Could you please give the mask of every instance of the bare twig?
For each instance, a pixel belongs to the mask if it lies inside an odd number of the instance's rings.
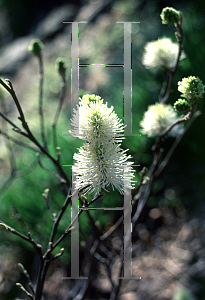
[[[57,142],[56,131],[57,124],[62,107],[64,101],[66,89],[66,84],[65,77],[62,77],[62,81],[63,80],[61,84],[62,89],[61,90],[60,99],[57,110],[55,115],[54,120],[52,124],[53,133],[53,137],[54,147],[57,148],[58,144]]]
[[[53,227],[50,238],[49,242],[53,244],[56,232],[57,232],[57,230],[60,220],[61,220],[64,213],[66,209],[71,201],[71,199],[73,195],[71,195],[71,188],[70,188],[64,203],[53,225]]]
[[[53,258],[50,259],[50,263],[51,262],[55,260],[61,256],[62,256],[64,252],[64,248],[62,248],[60,253],[56,254]]]
[[[44,197],[46,204],[47,207],[51,214],[53,218],[54,223],[56,220],[56,213],[53,212],[50,206],[49,199],[49,189],[45,189],[43,194],[41,195]]]
[[[102,234],[102,233],[99,227],[96,226],[94,221],[90,214],[89,210],[86,210],[86,212],[90,221],[90,223],[92,227],[94,232],[97,239],[99,239],[99,238]],[[81,203],[83,206],[82,209],[83,208],[85,207],[85,203],[84,206],[83,204],[83,202],[81,196],[82,195],[79,195],[79,199]]]
[[[23,131],[15,124],[6,116],[1,112],[0,111],[0,116],[3,118],[9,123],[13,126],[13,130],[21,134],[22,135],[27,136],[27,133]]]
[[[167,91],[165,95],[161,100],[160,103],[166,103],[169,99],[172,92],[172,88],[174,76],[176,72],[179,62],[183,47],[182,46],[183,38],[182,21],[182,15],[180,12],[180,16],[178,24],[175,25],[178,31],[178,32],[175,33],[176,37],[177,38],[179,47],[178,54],[174,69],[171,71],[170,72],[169,82],[168,84]]]
[[[15,143],[25,148],[27,148],[36,152],[39,151],[38,148],[36,148],[30,145],[26,144],[25,143],[21,141],[16,139],[9,135],[5,132],[0,129],[0,134],[2,134],[6,139],[10,140]]]
[[[77,219],[81,214],[83,211],[83,209],[80,209],[78,213],[75,217],[72,222],[68,227],[64,233],[53,246],[52,251],[56,248],[67,235],[70,234],[71,231],[73,226]],[[100,198],[103,196],[101,195],[96,196],[95,198],[85,205],[84,204],[84,208],[87,207],[95,202]]]
[[[112,291],[110,297],[110,299],[108,300],[116,300],[119,293],[120,288],[122,281],[122,279],[120,277],[122,276],[123,270],[123,261],[122,263],[123,255],[123,244],[121,247],[121,251],[120,256],[121,266],[119,271],[118,280],[117,284],[115,286],[113,285]]]
[[[10,81],[8,80],[7,80],[9,83],[9,87],[1,78],[0,80],[0,84],[2,84],[7,90],[11,95],[15,103],[17,108],[20,115],[19,119],[21,120],[22,124],[22,125],[26,131],[26,132],[23,131],[16,125],[5,116],[1,113],[0,114],[3,118],[13,126],[15,131],[25,136],[35,144],[41,151],[43,153],[51,160],[59,171],[61,176],[66,180],[66,183],[68,187],[70,186],[70,182],[66,174],[60,164],[59,161],[52,156],[51,155],[47,150],[45,146],[41,146],[41,145],[34,136],[30,130],[30,129],[25,119],[25,117],[18,99],[16,95],[12,85]]]
[[[31,279],[27,271],[21,263],[18,263],[18,265],[21,269],[23,273],[26,277],[30,288],[33,295],[35,296],[35,292],[33,287]]]
[[[38,57],[39,65],[39,110],[40,122],[40,126],[42,141],[44,145],[44,148],[47,149],[47,144],[45,136],[44,120],[43,107],[43,85],[44,79],[43,62],[42,55],[41,53],[36,57]]]
[[[24,294],[25,292],[26,294],[30,299],[34,300],[34,296],[27,291],[23,286],[22,284],[18,283],[16,283],[17,287],[18,285],[23,292],[24,290]]]
[[[169,70],[165,70],[165,78],[162,85],[159,95],[159,102],[161,102],[161,100],[164,96],[167,88],[170,77],[170,75],[171,75]]]
[[[50,174],[59,180],[60,182],[65,183],[66,183],[66,180],[62,178],[62,177],[55,173],[54,173],[45,167],[42,163],[40,158],[40,154],[38,153],[36,153],[36,155],[38,163],[41,167],[43,169],[48,173]]]
[[[36,243],[31,237],[30,233],[28,233],[28,237],[22,234],[16,230],[6,224],[0,220],[0,225],[4,227],[5,229],[14,234],[18,236],[24,240],[28,242],[34,246],[34,247],[37,251],[37,252],[40,256],[41,258],[42,254],[41,250],[42,246],[41,245]]]
[[[184,135],[190,127],[194,121],[201,113],[200,111],[197,111],[191,119],[186,126],[182,131],[177,137],[174,143],[167,154],[163,161],[160,165],[156,172],[155,173],[155,177],[158,177],[166,166],[170,159],[177,146],[181,140]]]
[[[7,133],[7,123],[4,123],[5,128],[5,132],[0,130],[1,135],[3,132],[4,137],[6,137],[6,145],[10,152],[10,175],[8,179],[4,183],[1,189],[0,190],[0,194],[1,194],[9,187],[13,180],[17,177],[23,176],[25,174],[25,170],[22,171],[24,172],[17,172],[16,169],[15,157],[13,151],[11,143],[11,138]],[[5,100],[4,102],[4,98],[2,98],[3,111],[5,112],[5,116],[7,114]],[[31,166],[33,167],[33,163],[29,168],[29,170],[26,170],[26,172],[29,171]]]
[[[67,235],[71,233],[71,230],[75,230],[73,226],[77,219],[83,211],[82,208],[75,217],[72,222],[65,231],[63,235],[59,238],[55,244],[53,244],[54,237],[57,230],[58,224],[62,216],[62,215],[67,207],[68,203],[70,202],[70,198],[75,195],[70,195],[70,191],[68,195],[63,207],[60,212],[54,224],[50,239],[49,246],[45,254],[43,255],[41,265],[40,265],[38,278],[36,292],[36,296],[35,300],[40,300],[41,298],[42,293],[45,279],[46,275],[50,262],[51,258],[50,257],[52,251],[64,240]],[[91,204],[98,200],[103,195],[99,195],[97,197],[93,197],[95,198],[84,206],[87,207]],[[76,189],[75,193],[79,191],[77,190]]]

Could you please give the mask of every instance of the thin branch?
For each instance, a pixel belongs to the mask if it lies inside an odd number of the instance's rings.
[[[190,119],[194,113],[200,99],[199,98],[193,106],[191,110],[192,111],[189,111],[186,115],[181,117],[174,122],[169,126],[159,135],[155,144],[152,148],[153,152],[154,151],[159,148],[162,140],[165,135],[176,125],[182,122],[186,121]]]
[[[53,212],[50,206],[49,195],[49,189],[45,189],[43,194],[41,195],[43,196],[46,203],[46,205],[51,214],[53,218],[53,222],[57,221],[56,220],[56,213]]]
[[[146,183],[146,178],[145,177],[147,173],[147,169],[145,172],[144,170],[144,168],[140,173],[141,173],[141,178],[140,182],[135,188],[131,190],[131,195],[134,195],[141,187],[142,186]]]
[[[67,235],[70,234],[74,224],[79,216],[80,216],[83,211],[83,209],[81,208],[78,213],[75,217],[72,222],[68,227],[64,233],[53,246],[51,250],[52,251],[56,248]],[[92,204],[100,198],[103,196],[101,195],[96,196],[92,201],[91,201],[85,205],[84,206],[83,208],[85,208]]]
[[[21,106],[18,100],[14,90],[13,87],[13,86],[10,80],[8,79],[5,80],[8,82],[9,86],[8,88],[8,85],[4,83],[2,79],[0,79],[0,83],[4,86],[11,95],[14,101],[20,116],[19,115],[18,119],[21,120],[22,124],[26,126],[26,123],[23,111],[22,110]],[[25,126],[24,128],[26,129]]]
[[[3,185],[0,191],[0,194],[2,194],[10,185],[15,178],[18,177],[22,176],[22,171],[21,173],[17,173],[16,169],[15,158],[12,148],[11,143],[11,137],[6,133],[7,129],[7,123],[4,124],[5,128],[5,132],[0,130],[1,135],[3,132],[4,137],[6,137],[7,138],[6,143],[6,145],[10,152],[10,175],[9,177]],[[3,111],[5,112],[5,116],[7,112],[6,110],[6,106],[4,98],[2,100]]]
[[[167,154],[163,161],[160,165],[156,172],[155,173],[155,177],[158,177],[166,166],[170,159],[177,146],[181,140],[184,135],[187,131],[198,116],[202,114],[201,113],[200,111],[197,111],[188,123],[187,125],[177,137],[174,143]]]
[[[100,237],[100,239],[102,242],[106,240],[115,230],[117,230],[118,227],[122,224],[123,220],[123,214],[110,229]]]
[[[198,99],[192,108],[191,111],[190,111],[184,116],[183,116],[175,121],[174,123],[169,126],[161,133],[160,138],[164,137],[175,125],[180,123],[184,121],[186,121],[190,119],[194,113],[199,101],[201,100],[199,99]]]
[[[70,195],[71,191],[71,186],[70,188],[62,208],[61,209],[57,218],[55,216],[53,227],[50,238],[48,248],[46,252],[42,258],[39,269],[38,274],[37,284],[36,291],[36,300],[39,300],[42,294],[43,288],[44,283],[47,271],[51,260],[50,255],[51,257],[51,252],[53,248],[53,242],[57,231],[58,225],[67,207],[71,200],[71,198],[74,194],[78,192],[76,189],[76,192],[72,195]]]
[[[159,150],[154,153],[154,157],[151,169],[149,175],[149,180],[144,186],[143,190],[140,195],[138,203],[137,210],[132,218],[133,230],[134,231],[136,224],[137,221],[144,207],[147,202],[151,192],[152,186],[154,182],[154,174],[156,170],[162,153]]]
[[[188,115],[186,115],[175,121],[175,122],[162,132],[162,133],[158,138],[156,143],[153,148],[154,154],[154,158],[150,173],[150,179],[148,183],[145,186],[141,195],[139,199],[137,210],[134,215],[132,219],[133,225],[133,230],[135,229],[136,223],[144,207],[147,202],[151,192],[151,189],[155,179],[155,174],[159,174],[160,173],[165,166],[162,165],[161,169],[162,170],[158,169],[158,164],[161,156],[160,147],[162,141],[162,137],[174,127],[175,125],[188,119],[192,116],[199,101],[200,100],[198,100],[193,107],[191,111],[186,114]],[[165,159],[165,163],[168,162],[176,147],[181,138],[179,136],[179,140],[176,141],[176,144],[174,144],[170,151],[171,151]],[[197,117],[198,113],[196,113]]]
[[[43,86],[44,78],[43,63],[42,54],[40,54],[38,55],[39,65],[39,107],[40,125],[40,129],[41,133],[42,141],[44,145],[44,148],[47,149],[47,144],[45,136],[44,120],[43,107]]]
[[[177,23],[176,27],[178,31],[178,32],[175,33],[176,37],[178,41],[179,48],[177,58],[174,69],[171,71],[170,72],[169,84],[168,85],[167,92],[163,98],[161,99],[160,103],[166,103],[169,99],[170,96],[172,92],[172,88],[174,76],[176,72],[179,62],[183,47],[182,46],[183,38],[182,21],[182,15],[180,12],[180,16],[178,24]]]
[[[75,193],[73,195],[69,194],[71,193],[71,188],[70,188],[64,203],[58,215],[58,216],[53,225],[53,227],[50,238],[49,242],[53,244],[56,232],[57,232],[57,230],[60,220],[61,220],[64,213],[67,207],[71,201],[72,195],[73,197]],[[77,194],[77,191],[76,192]]]
[[[33,295],[35,296],[35,292],[33,287],[31,279],[27,271],[21,263],[18,263],[18,265],[21,269],[23,273],[26,277],[30,288]]]
[[[41,167],[43,169],[48,173],[50,174],[59,180],[60,182],[65,183],[66,183],[66,180],[62,178],[62,177],[55,173],[54,173],[45,167],[42,163],[40,158],[40,154],[38,153],[36,153],[36,155],[38,163]]]
[[[14,127],[13,130],[21,134],[22,135],[27,136],[27,133],[23,131],[15,124],[6,116],[1,112],[0,111],[0,116],[3,118],[10,124]]]
[[[96,226],[94,221],[90,214],[89,210],[86,210],[86,212],[90,221],[92,227],[94,232],[97,239],[99,239],[99,236],[103,235],[102,234],[101,229]],[[79,195],[79,199],[81,203],[81,205],[83,205],[83,201],[82,200],[81,195]],[[84,208],[83,206],[82,208]]]
[[[6,145],[10,152],[10,161],[11,175],[15,172],[16,168],[15,158],[13,152],[13,150],[11,144],[10,139],[8,139],[4,142],[6,142]],[[2,100],[3,111],[5,114],[6,115],[7,113],[5,101],[4,97]],[[5,123],[5,129],[7,132],[7,123]]]
[[[122,277],[123,271],[123,261],[122,263],[123,255],[123,244],[121,247],[121,251],[120,256],[121,266],[119,272],[118,278],[119,278],[116,286],[113,286],[112,293],[111,291],[110,299],[108,300],[116,300],[119,293],[120,288],[122,281],[123,280],[119,277]]]
[[[8,180],[7,180],[5,185],[2,187],[4,188],[10,185],[10,184],[15,176],[16,165],[11,144],[10,139],[6,140],[5,141],[6,147],[7,147],[10,153],[10,176]],[[6,116],[7,111],[6,113],[6,106],[4,98],[2,100],[2,109]],[[4,126],[5,126],[5,130],[7,130],[7,123],[5,123]]]
[[[54,147],[57,148],[58,144],[57,143],[56,130],[57,124],[59,117],[61,111],[65,96],[66,88],[66,84],[65,77],[62,77],[63,80],[61,84],[62,89],[61,90],[60,99],[58,107],[56,111],[56,112],[53,123],[52,122],[53,136]]]
[[[16,230],[6,224],[0,220],[0,225],[4,227],[7,230],[15,235],[19,236],[19,237],[33,245],[34,247],[37,251],[41,258],[42,254],[41,250],[42,246],[41,245],[36,243],[31,237],[30,233],[28,233],[28,237],[22,234]]]
[[[164,70],[166,71],[165,78],[162,85],[159,95],[159,101],[160,103],[165,94],[168,84],[168,83],[170,79],[170,75],[171,75],[169,70]]]
[[[22,291],[24,291],[24,294],[25,292],[27,296],[32,300],[34,300],[34,296],[27,291],[23,286],[22,284],[18,283],[16,283],[16,286],[19,286]]]
[[[84,276],[88,278],[88,280],[84,280],[84,282],[82,283],[83,280],[79,280],[75,287],[71,290],[66,298],[63,299],[66,300],[71,300],[76,299],[80,300],[85,299],[86,295],[87,290],[88,291],[91,284],[91,276],[92,270],[94,263],[95,253],[97,252],[99,245],[99,241],[97,240],[95,240],[93,244],[93,245],[88,253],[88,258],[86,259],[88,262],[86,266]]]
[[[54,257],[49,260],[49,262],[51,262],[55,260],[61,256],[62,256],[64,252],[64,248],[62,248],[60,253],[56,254]]]
[[[36,152],[40,150],[39,149],[25,143],[21,141],[16,139],[9,135],[5,132],[0,129],[0,134],[1,134],[6,138],[9,140],[10,140],[15,143],[25,148],[27,148]]]
[[[22,125],[26,131],[26,133],[24,132],[17,126],[5,116],[0,113],[1,116],[8,122],[13,126],[14,126],[14,130],[19,133],[26,136],[28,138],[40,149],[42,153],[46,154],[47,157],[50,158],[57,168],[62,176],[66,181],[66,183],[68,187],[70,186],[70,182],[66,174],[60,164],[58,160],[51,156],[49,152],[47,150],[45,146],[43,147],[37,140],[31,132],[29,127],[25,119],[25,117],[18,99],[16,95],[12,85],[10,81],[8,80],[10,87],[6,84],[4,83],[2,79],[0,79],[0,83],[8,90],[11,95],[15,103],[20,115],[19,119],[21,120],[22,124]]]

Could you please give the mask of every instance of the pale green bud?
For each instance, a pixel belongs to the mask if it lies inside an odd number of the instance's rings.
[[[29,51],[35,55],[38,56],[40,55],[44,47],[43,43],[38,39],[33,39],[33,41],[32,39],[28,48]]]
[[[180,12],[171,7],[167,7],[163,9],[161,14],[160,15],[160,16],[162,20],[162,24],[166,24],[170,26],[174,26],[173,25],[178,23],[180,15]]]
[[[57,58],[56,63],[56,68],[61,76],[64,77],[65,77],[66,68],[67,68],[65,60],[62,58]]]
[[[188,101],[184,99],[178,99],[174,104],[174,109],[177,111],[182,111],[180,112],[184,111],[188,111],[192,108],[191,107]]]
[[[190,103],[190,104],[194,103],[198,99],[203,97],[204,90],[204,86],[201,80],[197,77],[193,76],[189,76],[188,78],[183,78],[181,82],[178,82],[178,90],[182,93],[182,97],[186,98]]]

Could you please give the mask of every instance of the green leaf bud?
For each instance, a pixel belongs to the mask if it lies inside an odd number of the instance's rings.
[[[85,195],[81,195],[81,199],[83,200],[84,204],[87,204],[88,202],[88,200],[86,196]]]
[[[178,99],[174,104],[174,108],[175,110],[180,112],[185,111],[189,111],[191,109],[191,105],[189,103],[186,99]]]
[[[83,106],[83,104],[88,104],[88,105],[92,102],[99,102],[101,99],[101,97],[93,94],[87,94],[83,96],[81,100],[80,98],[80,102]]]
[[[56,64],[56,68],[59,73],[62,77],[65,77],[66,67],[67,69],[66,63],[64,59],[59,57],[58,59],[57,57]]]
[[[193,76],[189,76],[188,78],[183,78],[181,82],[178,82],[178,90],[182,93],[182,97],[186,98],[190,103],[191,104],[193,104],[198,99],[203,97],[204,89],[205,86],[203,84],[201,80],[197,77]]]
[[[145,185],[150,179],[150,177],[149,176],[145,176],[142,182],[142,185]]]
[[[166,24],[170,26],[172,26],[176,23],[177,24],[179,20],[180,16],[180,12],[171,7],[167,7],[163,9],[161,14],[160,15],[160,16],[162,20],[162,24]]]
[[[141,176],[145,176],[147,174],[148,170],[146,167],[142,167],[144,168],[140,171]]]
[[[44,47],[43,43],[38,39],[33,39],[33,41],[32,39],[28,48],[29,51],[35,55],[38,56],[40,55]]]

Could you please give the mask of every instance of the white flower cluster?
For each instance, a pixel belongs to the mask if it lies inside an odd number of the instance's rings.
[[[145,50],[142,61],[143,64],[146,68],[157,69],[160,67],[164,67],[167,69],[171,69],[175,66],[178,54],[179,48],[179,47],[177,43],[173,43],[170,38],[162,38],[155,41],[153,41],[146,44],[145,49]],[[185,56],[184,52],[179,59],[183,59]]]
[[[122,133],[124,129],[123,125],[121,121],[118,117],[113,110],[113,106],[110,108],[107,107],[107,103],[103,105],[103,101],[100,96],[90,95],[84,95],[80,101],[80,105],[76,111],[74,108],[74,118],[70,120],[73,127],[72,135],[80,138],[81,139],[85,140],[91,144],[95,144],[98,143],[99,145],[108,142],[106,141],[115,142],[118,138],[120,142],[124,138]],[[77,123],[79,119],[79,125]]]
[[[176,113],[171,105],[156,103],[156,104],[149,106],[147,111],[146,111],[142,120],[140,123],[141,127],[142,127],[141,132],[151,137],[159,135],[169,126],[174,123],[177,119],[177,113]],[[174,126],[169,132],[168,135],[173,136],[177,136],[182,127],[182,126],[178,124],[178,125]]]
[[[97,189],[97,194],[100,194],[101,189],[106,190],[107,186],[111,185],[114,191],[114,187],[119,190],[122,195],[125,188],[132,188],[132,180],[134,171],[131,166],[134,163],[126,161],[132,157],[128,156],[124,153],[129,150],[123,150],[120,148],[123,137],[123,133],[124,127],[121,120],[117,116],[113,110],[113,107],[109,108],[107,107],[107,103],[103,105],[103,100],[100,96],[90,95],[85,95],[80,100],[79,107],[74,112],[73,118],[71,120],[71,125],[73,126],[72,135],[87,141],[79,150],[79,153],[75,153],[73,158],[77,161],[72,168],[76,174],[75,188],[80,189],[86,187],[83,192],[87,193],[87,192],[91,193]]]

